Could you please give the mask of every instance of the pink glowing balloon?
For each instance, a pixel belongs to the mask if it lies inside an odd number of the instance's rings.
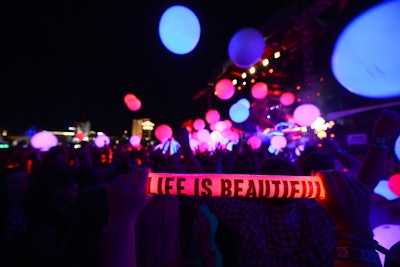
[[[134,94],[130,93],[127,93],[124,97],[124,103],[127,105],[133,100],[137,98]]]
[[[398,196],[400,196],[400,174],[393,174],[388,180],[388,186],[391,191]]]
[[[129,100],[129,101],[127,105],[128,109],[132,111],[137,111],[141,108],[142,104],[140,100],[137,98]]]
[[[226,126],[227,129],[228,127],[228,129],[232,127],[232,123],[229,119],[225,119],[224,122]]]
[[[227,127],[225,121],[217,121],[215,124],[215,130],[220,131],[218,132],[223,132],[226,127]]]
[[[321,116],[320,109],[316,106],[313,104],[302,104],[295,109],[293,113],[293,117],[296,123],[300,125],[301,126],[310,126],[317,118]]]
[[[260,148],[262,144],[262,143],[261,139],[257,136],[252,136],[247,140],[247,144],[253,149],[251,150],[256,150]]]
[[[272,137],[270,141],[270,145],[277,150],[279,150],[287,146],[287,140],[284,136],[276,135]]]
[[[265,43],[263,34],[259,30],[252,28],[248,27],[240,30],[235,33],[230,40],[228,47],[228,53],[231,61],[237,66],[241,68],[247,68],[253,65],[258,62],[264,53],[265,47]]]
[[[139,147],[141,144],[141,139],[140,135],[132,135],[129,140],[130,144],[134,147]]]
[[[262,82],[257,82],[252,86],[251,91],[252,96],[256,99],[263,99],[267,96],[268,92],[268,87],[266,83]]]
[[[219,99],[223,100],[227,100],[231,98],[234,95],[235,91],[235,87],[230,79],[225,78],[220,80],[216,83],[214,93]]]
[[[94,141],[95,145],[99,148],[103,148],[105,146],[110,144],[110,138],[106,135],[98,135],[95,139]]]
[[[204,120],[200,118],[198,118],[194,120],[193,123],[193,128],[197,131],[205,128],[206,124]]]
[[[197,132],[197,139],[201,142],[206,142],[206,143],[210,141],[210,131],[206,129],[202,129]]]
[[[205,119],[207,123],[211,124],[216,122],[220,120],[220,113],[215,109],[211,109],[207,111],[205,115]]]
[[[30,144],[36,149],[40,150],[41,151],[48,151],[49,149],[58,145],[58,139],[52,132],[43,130],[33,135],[30,140]]]
[[[223,137],[222,136],[221,132],[217,131],[212,131],[210,134],[210,141],[215,142],[213,143],[217,143],[220,142]]]
[[[295,101],[295,95],[291,92],[287,92],[283,93],[280,97],[280,103],[285,106],[289,106],[293,104]]]
[[[170,139],[171,138],[172,138],[173,133],[172,129],[169,125],[165,124],[161,124],[157,126],[154,133],[156,138],[162,143],[164,143]]]

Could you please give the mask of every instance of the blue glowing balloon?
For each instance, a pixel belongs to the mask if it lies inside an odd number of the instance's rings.
[[[265,43],[263,34],[259,30],[252,28],[243,28],[235,33],[230,40],[228,47],[228,53],[231,61],[237,66],[242,68],[246,68],[250,67],[259,61],[262,56],[263,56],[265,48]]]
[[[241,123],[247,120],[250,114],[250,110],[246,106],[241,103],[235,103],[230,107],[229,111],[229,115],[232,121],[236,122],[237,123]]]
[[[162,42],[165,47],[171,52],[180,55],[186,54],[192,51],[197,45],[199,41],[201,32],[201,27],[198,19],[196,15],[188,8],[184,6],[180,5],[174,5],[165,10],[159,22],[159,35]]]
[[[351,21],[343,30],[336,41],[331,59],[331,66],[333,74],[339,83],[352,93],[366,97],[375,98],[384,98],[400,96],[400,49],[398,48],[400,41],[400,1],[385,1],[370,8]]]

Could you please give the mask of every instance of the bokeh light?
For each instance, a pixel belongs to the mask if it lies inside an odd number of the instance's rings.
[[[51,148],[58,145],[58,139],[52,132],[43,130],[38,132],[31,137],[30,142],[31,146],[34,148],[44,152],[49,150]]]
[[[173,133],[172,129],[169,125],[165,124],[161,124],[157,126],[154,132],[155,137],[163,144],[167,141],[172,138]]]
[[[320,110],[316,105],[312,104],[302,104],[295,108],[293,115],[295,122],[301,126],[310,126],[317,118],[321,116],[321,114]]]
[[[262,82],[257,82],[252,86],[251,91],[252,96],[256,99],[263,99],[267,96],[268,92],[268,87],[266,83]]]
[[[220,80],[216,83],[214,93],[218,98],[222,100],[226,100],[231,99],[235,92],[235,87],[230,79],[225,78]]]

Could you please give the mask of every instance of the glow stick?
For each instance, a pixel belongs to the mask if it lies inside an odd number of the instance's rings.
[[[262,175],[240,174],[218,174],[212,173],[192,174],[170,173],[150,173],[148,181],[148,193],[158,195],[176,195],[199,196],[226,197],[263,198],[325,198],[325,190],[319,177],[315,176],[299,176],[277,175]]]

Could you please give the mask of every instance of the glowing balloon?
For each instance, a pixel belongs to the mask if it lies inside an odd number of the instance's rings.
[[[232,127],[232,123],[229,119],[225,119],[224,122],[227,129],[228,127],[228,129]]]
[[[240,103],[234,103],[229,109],[229,115],[232,121],[236,122],[237,123],[241,123],[247,120],[250,114],[250,110],[244,105]]]
[[[130,93],[127,93],[124,97],[124,103],[127,105],[133,100],[137,98],[134,94]]]
[[[202,129],[205,128],[206,124],[204,120],[200,118],[198,118],[194,120],[193,124],[193,128],[197,131]]]
[[[270,141],[270,144],[274,149],[279,150],[287,146],[287,140],[284,136],[280,135],[276,135],[272,137]]]
[[[377,226],[373,229],[373,233],[374,239],[375,240],[383,247],[389,249],[396,244],[396,243],[400,241],[400,225],[398,224],[385,224]],[[385,254],[381,253],[382,252],[377,251],[379,255],[382,265],[383,266],[397,266],[395,265],[384,265],[385,263]]]
[[[252,96],[256,99],[263,99],[267,96],[268,92],[268,87],[266,83],[262,82],[257,82],[252,86],[251,91]]]
[[[161,124],[157,126],[154,133],[156,138],[162,143],[164,143],[170,139],[171,138],[172,138],[173,133],[172,129],[169,125],[165,124]]]
[[[394,146],[394,152],[396,157],[399,162],[400,160],[400,135],[396,138]]]
[[[140,135],[132,135],[129,140],[130,144],[134,147],[139,147],[141,144],[141,139]]]
[[[210,134],[210,140],[215,143],[216,143],[220,142],[223,137],[222,136],[221,132],[217,131],[212,131]]]
[[[391,189],[389,188],[388,184],[388,180],[384,179],[382,180],[380,180],[374,189],[374,193],[378,194],[384,197],[389,200],[393,200],[399,198],[399,196],[393,193]]]
[[[171,52],[175,54],[181,55],[186,54],[192,51],[197,45],[199,41],[201,32],[201,27],[198,19],[194,12],[188,8],[184,6],[180,5],[174,5],[165,10],[160,19],[159,24],[159,35],[162,42],[165,47]]]
[[[389,176],[388,182],[388,186],[391,191],[398,196],[400,196],[400,174],[395,174],[390,177]]]
[[[242,98],[240,99],[236,102],[242,104],[248,108],[250,108],[250,102],[249,100],[245,98]]]
[[[208,143],[210,140],[210,131],[206,129],[202,129],[197,132],[197,139],[201,142]]]
[[[321,114],[319,108],[313,104],[304,104],[300,105],[294,110],[293,115],[295,122],[301,126],[310,126],[317,118],[321,116]]]
[[[251,136],[247,141],[248,145],[250,145],[252,149],[252,150],[256,150],[260,148],[262,144],[262,140],[257,136]]]
[[[48,151],[49,149],[58,145],[58,139],[52,132],[43,130],[34,134],[30,140],[30,142],[31,146],[42,151]]]
[[[292,105],[295,101],[295,95],[291,92],[287,92],[283,93],[280,97],[280,103],[284,106],[288,106]]]
[[[214,93],[219,99],[223,100],[227,100],[231,98],[234,95],[235,91],[235,87],[230,79],[225,78],[220,80],[216,83]]]
[[[223,121],[217,121],[215,124],[215,130],[220,131],[218,132],[223,132],[226,127],[227,127],[225,122]]]
[[[228,52],[230,60],[237,66],[241,68],[247,68],[253,65],[258,62],[264,53],[265,47],[265,43],[263,34],[259,30],[252,28],[243,28],[235,33],[230,40],[228,47]]]
[[[141,108],[142,104],[140,100],[137,98],[129,100],[129,101],[127,105],[128,109],[132,111],[137,111]]]
[[[95,139],[94,141],[95,145],[99,148],[103,148],[105,146],[110,144],[110,138],[106,135],[98,135]]]
[[[350,22],[341,33],[336,41],[331,58],[331,67],[334,75],[338,82],[351,92],[358,95],[374,98],[383,98],[400,96],[400,51],[397,46],[400,42],[400,18],[399,14],[400,6],[400,1],[383,1],[362,13]]]
[[[206,121],[210,124],[214,123],[220,120],[220,114],[217,110],[213,109],[211,109],[206,112],[205,117]]]

